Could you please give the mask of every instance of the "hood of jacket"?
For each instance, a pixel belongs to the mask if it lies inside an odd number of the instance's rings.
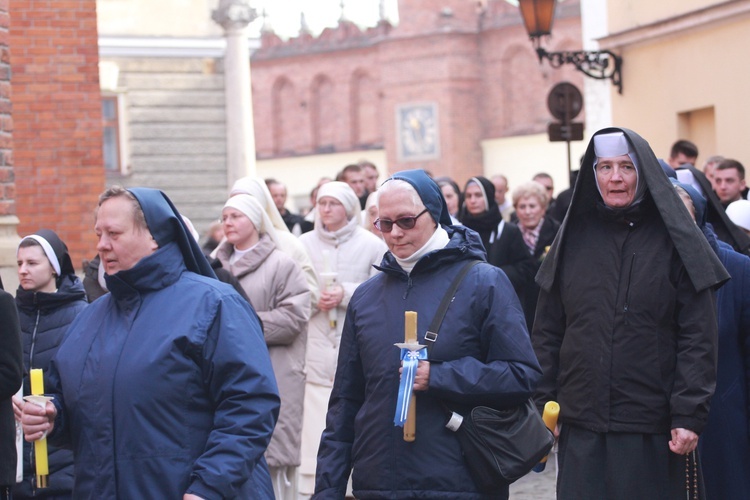
[[[175,283],[183,272],[187,270],[182,258],[182,254],[177,242],[171,242],[158,249],[153,253],[143,258],[131,269],[119,271],[113,275],[105,274],[105,279],[108,289],[116,300],[125,300],[141,294],[163,289]]]
[[[40,292],[34,292],[29,290],[25,290],[19,286],[15,298],[17,306],[19,310],[28,311],[32,311],[38,308],[43,311],[47,311],[56,309],[64,305],[80,300],[86,300],[86,297],[83,285],[79,278],[74,275],[64,275],[61,278],[58,290],[54,293]]]
[[[256,271],[277,247],[269,235],[264,233],[260,237],[259,241],[254,248],[228,267],[230,271],[236,278],[240,279],[247,274]],[[220,260],[228,263],[234,250],[234,246],[227,242],[223,242],[220,246],[217,256]]]
[[[356,216],[351,219],[341,228],[335,231],[327,231],[323,226],[322,222],[318,219],[315,224],[314,230],[321,240],[327,242],[335,247],[351,239],[360,226],[360,217]]]
[[[461,225],[449,226],[442,226],[447,232],[450,239],[446,247],[428,253],[421,258],[412,270],[412,274],[419,274],[432,272],[447,264],[469,258],[475,260],[486,261],[486,253],[480,237],[476,231]],[[392,253],[387,251],[380,265],[374,267],[392,276],[399,276],[406,280],[409,276],[399,265]]]
[[[127,189],[136,198],[144,214],[148,228],[154,239],[160,247],[173,242],[177,244],[181,256],[180,260],[188,270],[207,277],[216,278],[197,241],[192,235],[185,221],[167,195],[161,191],[156,189],[139,187]]]
[[[617,132],[623,133],[635,154],[639,170],[639,182],[645,182],[647,192],[645,196],[653,202],[668,231],[673,244],[679,255],[696,290],[700,291],[709,288],[716,288],[729,279],[729,275],[689,214],[658,161],[647,141],[631,130],[623,128],[607,128],[599,131],[595,135]],[[556,279],[558,263],[566,242],[567,227],[571,219],[575,219],[583,214],[598,210],[603,203],[596,185],[596,179],[593,166],[596,158],[593,136],[585,154],[572,197],[570,207],[554,241],[536,277],[536,281],[542,289],[549,291]]]

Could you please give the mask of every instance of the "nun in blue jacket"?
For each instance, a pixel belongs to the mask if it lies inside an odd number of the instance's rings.
[[[218,281],[198,246],[187,232],[181,217],[165,194],[155,189],[113,187],[100,196],[95,228],[99,240],[97,248],[110,294],[92,303],[73,323],[50,368],[48,393],[56,398],[43,410],[25,404],[23,422],[26,439],[32,442],[47,433],[51,442],[72,447],[75,458],[74,498],[160,498],[167,499],[274,498],[263,454],[271,437],[280,406],[276,384],[259,322],[250,305],[229,286]]]
[[[724,266],[731,276],[731,280],[717,291],[718,355],[716,388],[712,399],[707,423],[699,439],[698,450],[701,458],[707,499],[742,500],[750,498],[750,408],[750,258],[746,255],[735,251],[731,245],[718,239],[710,223],[706,221],[707,201],[692,185],[673,182],[681,197]]]

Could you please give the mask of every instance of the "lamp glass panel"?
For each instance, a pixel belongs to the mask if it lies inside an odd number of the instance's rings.
[[[526,30],[530,37],[540,37],[551,33],[555,10],[557,0],[519,0],[519,6],[524,22]]]

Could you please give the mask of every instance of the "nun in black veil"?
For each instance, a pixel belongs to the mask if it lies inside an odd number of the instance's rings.
[[[729,277],[669,182],[646,140],[628,129],[610,128],[597,132],[588,146],[567,216],[536,278],[541,290],[531,339],[544,373],[535,398],[540,406],[551,399],[560,402],[558,498],[673,499],[686,497],[686,476],[696,479],[695,446],[708,418],[709,404],[716,382],[717,327],[714,292]]]

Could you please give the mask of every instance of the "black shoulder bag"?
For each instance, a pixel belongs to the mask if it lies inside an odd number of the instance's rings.
[[[549,453],[554,443],[554,435],[545,425],[531,398],[523,404],[514,408],[503,410],[482,406],[474,407],[467,416],[462,416],[452,411],[442,402],[451,417],[446,427],[455,432],[471,475],[478,489],[483,492],[491,492],[506,484],[511,483],[525,475],[543,458]],[[481,261],[472,261],[464,266],[455,278],[441,302],[434,318],[425,336],[427,344],[428,356],[437,339],[440,326],[460,283],[471,268]]]

